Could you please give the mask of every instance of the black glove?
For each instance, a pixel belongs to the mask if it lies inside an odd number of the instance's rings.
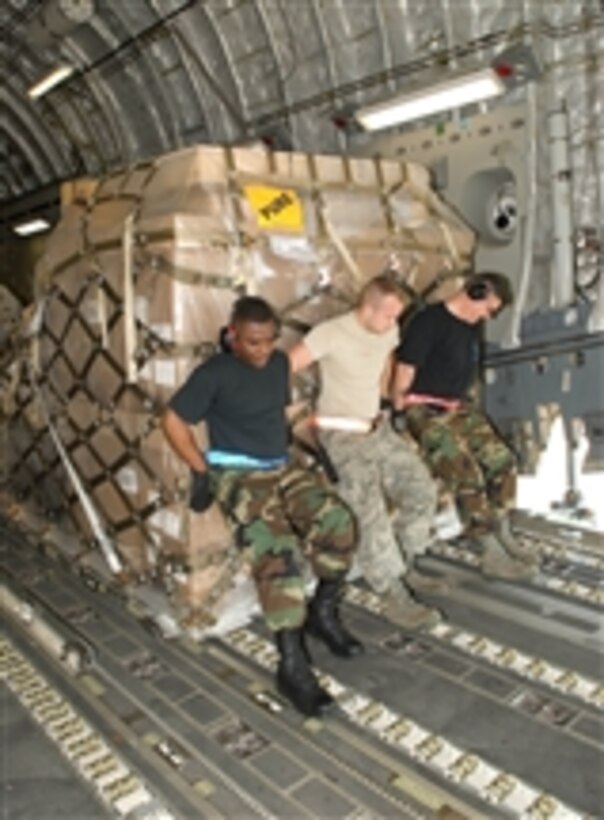
[[[203,512],[210,507],[214,499],[211,491],[209,474],[207,471],[203,472],[192,471],[190,502],[189,507],[196,512]]]
[[[405,414],[405,410],[393,410],[390,419],[393,430],[398,433],[403,433],[407,427],[407,423]]]

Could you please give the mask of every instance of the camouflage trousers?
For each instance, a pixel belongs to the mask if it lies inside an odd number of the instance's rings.
[[[514,504],[516,493],[516,464],[514,456],[482,413],[471,407],[442,413],[423,406],[413,406],[405,412],[408,428],[420,445],[424,455],[434,475],[442,480],[448,490],[452,492],[465,533],[469,535],[479,535],[494,529],[499,521]]]
[[[394,432],[388,422],[382,421],[374,431],[366,435],[331,430],[320,431],[320,437],[339,475],[337,491],[355,513],[359,527],[359,542],[357,560],[366,580],[377,593],[383,593],[397,577],[404,575],[415,556],[422,554],[434,539],[432,530],[437,497],[436,486],[427,468],[412,446]]]
[[[346,574],[350,566],[356,541],[356,525],[351,511],[325,483],[321,476],[296,466],[288,465],[280,469],[267,471],[211,470],[211,482],[216,499],[234,529],[236,542],[249,562],[267,624],[273,630],[296,628],[303,624],[306,616],[304,584],[296,558],[300,552],[308,559],[316,577],[326,579],[336,579]]]

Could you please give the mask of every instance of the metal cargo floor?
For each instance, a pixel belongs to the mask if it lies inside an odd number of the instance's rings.
[[[46,654],[32,638],[25,617],[9,617],[1,652],[11,718],[3,720],[4,747],[27,760],[26,746],[48,756],[48,767],[32,768],[30,780],[20,779],[14,758],[5,772],[5,817],[36,818],[55,816],[51,802],[61,800],[61,816],[79,818],[108,816],[242,818],[498,817],[563,818],[604,815],[604,670],[602,607],[537,581],[524,584],[485,581],[468,562],[438,555],[424,558],[425,570],[455,579],[451,594],[435,602],[447,612],[448,621],[424,634],[403,633],[381,616],[377,599],[356,582],[345,604],[346,621],[366,645],[366,655],[348,662],[336,659],[312,641],[313,659],[340,707],[322,721],[304,721],[272,688],[273,647],[260,621],[220,638],[197,643],[185,636],[168,641],[135,614],[141,610],[108,588],[90,589],[68,566],[53,560],[11,528],[0,531],[6,588],[27,601],[51,628],[88,650],[88,664],[78,672]],[[602,575],[598,564],[581,578],[598,587]],[[48,774],[48,815],[40,814],[45,770]]]

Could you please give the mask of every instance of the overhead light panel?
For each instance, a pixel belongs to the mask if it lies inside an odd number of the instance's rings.
[[[13,227],[14,232],[20,236],[24,237],[39,233],[47,230],[52,226],[49,222],[43,219],[38,218],[21,223]]]
[[[74,73],[76,67],[69,65],[61,65],[56,68],[41,80],[30,88],[27,93],[30,98],[36,99],[41,97],[63,82]]]
[[[365,129],[370,131],[382,129],[481,101],[503,94],[506,90],[506,85],[493,68],[489,67],[472,73],[456,77],[426,88],[366,107],[356,112],[356,118]]]

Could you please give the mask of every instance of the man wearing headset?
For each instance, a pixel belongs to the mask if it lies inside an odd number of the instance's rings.
[[[353,515],[343,501],[315,473],[291,463],[287,456],[288,437],[285,410],[289,402],[290,371],[287,356],[276,348],[278,321],[270,305],[261,298],[246,295],[235,302],[228,331],[228,352],[222,351],[197,367],[172,398],[161,422],[169,444],[192,471],[191,508],[200,514],[216,501],[233,527],[236,544],[248,558],[267,625],[274,634],[278,650],[277,687],[306,716],[320,715],[332,702],[330,694],[322,688],[312,671],[304,631],[323,641],[334,655],[348,659],[362,652],[362,644],[349,633],[340,621],[339,600],[356,544],[356,527]],[[297,556],[298,549],[309,559],[319,583],[307,607]],[[200,453],[191,427],[204,419],[208,428],[209,448]]]
[[[465,535],[482,555],[481,568],[485,576],[512,579],[526,578],[534,574],[535,568],[513,537],[509,522],[509,511],[514,503],[516,491],[516,466],[514,456],[479,409],[468,401],[467,394],[478,367],[482,322],[495,316],[513,301],[513,293],[509,280],[501,274],[486,272],[471,277],[459,291],[446,301],[427,306],[412,318],[397,349],[392,401],[395,413],[404,418],[405,427],[417,441],[434,476],[441,479],[453,495]]]

